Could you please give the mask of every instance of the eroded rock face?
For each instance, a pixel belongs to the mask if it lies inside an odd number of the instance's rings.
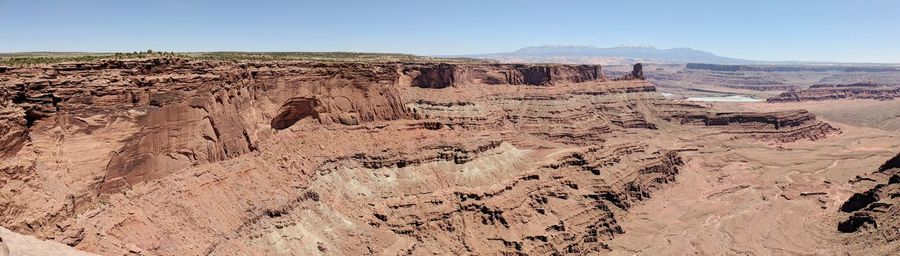
[[[833,135],[834,129],[805,112],[751,113],[717,113],[702,106],[669,101],[657,94],[654,85],[640,79],[607,81],[596,66],[418,63],[214,62],[175,58],[93,62],[11,68],[0,74],[3,87],[0,109],[0,223],[15,230],[101,254],[141,253],[154,255],[315,254],[582,254],[606,250],[605,241],[625,231],[617,222],[629,209],[676,179],[684,160],[680,142],[667,134],[675,127],[692,127],[741,139],[787,142]]]
[[[457,65],[443,64],[428,66],[416,68],[409,68],[403,71],[412,76],[412,85],[425,88],[445,88],[453,85],[460,80],[466,80],[468,74],[464,68],[459,68]]]
[[[407,65],[402,72],[404,77],[409,80],[411,85],[424,88],[445,88],[451,86],[458,86],[470,84],[507,85],[537,85],[546,86],[565,83],[577,83],[604,80],[600,65],[540,65],[500,64],[479,65],[471,64],[428,64],[426,65]]]
[[[635,63],[633,67],[632,71],[622,77],[615,79],[618,80],[644,80],[645,78],[643,72],[643,64],[641,63]]]
[[[876,172],[869,175],[868,180],[874,181],[874,186],[866,191],[855,193],[841,205],[840,211],[850,213],[847,219],[838,223],[837,230],[844,233],[857,233],[857,236],[851,237],[851,241],[862,242],[867,244],[880,245],[894,242],[900,238],[900,217],[900,168],[897,164],[900,160],[900,153],[882,165]]]
[[[899,156],[896,156],[890,159],[880,166],[878,170],[880,172],[884,172],[890,169],[900,168],[900,154],[897,155]]]
[[[900,96],[900,87],[882,85],[870,82],[838,85],[814,85],[807,89],[793,90],[782,93],[777,96],[767,99],[768,102],[789,102],[812,101],[847,99],[866,99],[891,100]]]
[[[290,99],[278,110],[278,114],[273,118],[271,124],[272,128],[277,130],[286,129],[302,119],[309,117],[318,119],[319,107],[320,104],[318,100],[312,97],[298,97]]]
[[[723,128],[725,133],[733,134],[738,138],[747,138],[767,140],[774,140],[780,142],[791,142],[799,140],[815,140],[824,138],[832,134],[840,133],[840,130],[816,119],[814,115],[804,110],[763,113],[752,113],[748,112],[740,113],[723,112],[715,113],[703,111],[683,112],[670,112],[671,116],[665,118],[682,124]]]
[[[633,66],[633,70],[631,74],[633,76],[631,77],[642,79],[644,78],[642,64],[640,63],[638,63]]]

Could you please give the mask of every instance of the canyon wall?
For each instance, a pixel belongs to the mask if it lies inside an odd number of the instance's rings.
[[[861,251],[874,249],[877,253],[888,254],[894,254],[900,252],[900,248],[895,244],[900,237],[900,187],[900,153],[884,163],[878,170],[864,177],[858,177],[853,182],[864,182],[872,185],[866,190],[855,193],[841,205],[840,210],[846,217],[837,224],[837,231],[844,233],[850,233],[847,244],[857,248]]]
[[[406,81],[411,85],[424,88],[442,88],[459,85],[470,84],[477,84],[496,85],[500,84],[515,85],[538,85],[545,86],[563,83],[576,83],[600,80],[604,79],[599,65],[557,65],[553,64],[543,65],[508,64],[494,64],[490,65],[476,64],[428,64],[426,65],[405,65],[402,71]]]
[[[793,90],[782,93],[774,97],[767,99],[768,102],[790,102],[813,101],[829,100],[848,99],[864,99],[891,100],[900,96],[900,87],[883,85],[869,82],[835,85],[814,85],[806,89]]]
[[[830,135],[839,134],[840,130],[816,119],[814,115],[804,110],[792,110],[788,111],[762,113],[748,112],[717,112],[713,113],[705,111],[670,111],[663,118],[667,120],[686,125],[722,128],[724,134],[730,134],[737,138],[764,140],[771,140],[781,142],[792,142],[800,140],[816,140],[825,138]]]
[[[607,251],[606,241],[626,231],[616,223],[632,207],[675,180],[685,161],[680,143],[669,133],[695,127],[697,134],[775,143],[824,138],[839,131],[806,112],[718,113],[703,106],[667,100],[650,83],[637,77],[616,81],[605,79],[599,66],[427,63],[218,62],[168,58],[9,67],[0,72],[0,132],[0,207],[0,224],[14,231],[56,241],[98,254],[207,255],[262,254],[521,254],[586,253]],[[633,76],[643,73],[636,65]]]

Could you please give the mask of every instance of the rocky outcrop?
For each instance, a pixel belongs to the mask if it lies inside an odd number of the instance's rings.
[[[793,90],[782,93],[777,96],[767,99],[767,101],[772,103],[785,102],[816,101],[827,100],[850,99],[866,99],[891,100],[900,96],[900,87],[885,86],[870,82],[857,83],[840,85],[813,85],[807,89]]]
[[[731,134],[738,138],[747,138],[765,140],[772,140],[780,142],[791,142],[799,140],[815,140],[824,138],[831,134],[840,133],[838,129],[816,119],[814,115],[804,110],[761,113],[739,112],[709,112],[703,111],[671,112],[664,118],[681,124],[722,128],[724,133]]]
[[[645,79],[643,71],[643,65],[640,63],[635,63],[633,67],[632,71],[624,76],[616,79],[617,81],[626,80],[643,80]]]
[[[425,88],[441,88],[471,84],[482,84],[497,85],[501,84],[514,85],[529,85],[546,86],[565,83],[577,83],[604,80],[600,65],[534,65],[512,64],[426,64],[424,65],[410,65],[403,68],[404,80],[409,81],[410,85]]]
[[[444,88],[469,79],[465,68],[460,68],[458,65],[444,64],[443,64],[412,68],[408,68],[403,72],[407,75],[411,76],[411,85],[426,88]]]
[[[649,145],[637,143],[582,148],[541,165],[525,164],[530,160],[520,157],[512,145],[487,141],[475,141],[470,145],[439,150],[425,149],[388,156],[362,156],[344,161],[331,162],[321,167],[326,174],[320,178],[322,184],[312,186],[318,201],[339,201],[344,207],[334,209],[343,215],[360,216],[365,226],[356,228],[388,231],[383,237],[398,237],[393,245],[377,243],[378,237],[360,233],[356,239],[366,241],[371,246],[368,250],[417,254],[428,251],[444,254],[491,253],[514,254],[563,254],[601,252],[605,250],[605,241],[624,231],[617,221],[627,209],[675,180],[683,161],[676,152],[658,151]],[[253,225],[250,240],[238,241],[238,245],[216,246],[210,254],[224,254],[252,244],[265,244],[272,231],[262,227],[278,225],[280,231],[273,231],[286,236],[289,244],[300,235],[288,231],[306,227],[303,212],[316,202],[306,199],[263,218]],[[329,181],[357,176],[360,180],[357,186],[368,192],[361,194],[334,187]],[[364,252],[368,249],[350,246],[351,242],[325,240],[320,247],[346,252]],[[398,182],[395,187],[381,187],[381,177],[362,178],[361,173],[375,173]],[[446,167],[448,172],[417,174],[421,177],[406,177],[403,173]],[[526,168],[512,175],[501,174],[503,168],[521,166]],[[481,180],[480,175],[496,176],[498,180]],[[469,179],[468,184],[482,184],[475,187],[463,185],[461,179]],[[429,182],[433,177],[450,183]],[[471,173],[474,168],[484,173]]]
[[[868,179],[874,181],[874,187],[862,192],[855,193],[841,205],[840,211],[848,213],[847,219],[838,223],[837,230],[844,233],[858,233],[850,240],[859,240],[869,244],[878,244],[891,243],[900,239],[900,219],[896,216],[900,216],[900,166],[896,163],[900,162],[900,153],[881,166],[876,172],[872,173]]]
[[[3,155],[13,155],[29,137],[33,140],[52,139],[54,127],[80,130],[66,139],[76,139],[109,129],[120,134],[95,148],[81,149],[94,155],[87,167],[92,170],[103,169],[102,173],[91,172],[90,176],[100,176],[98,184],[88,184],[99,192],[111,192],[138,182],[155,179],[187,167],[236,157],[256,150],[259,136],[266,136],[267,129],[254,125],[259,122],[270,122],[273,129],[283,129],[305,117],[312,116],[321,124],[337,123],[350,125],[381,120],[392,120],[407,116],[396,88],[389,86],[395,84],[397,77],[391,66],[366,68],[359,64],[339,65],[298,65],[281,67],[274,63],[257,65],[249,64],[235,65],[211,62],[194,62],[181,59],[152,59],[145,61],[112,61],[16,69],[4,75],[6,120],[0,128],[7,131],[0,142],[5,144]],[[297,72],[302,75],[285,77],[288,72]]]
[[[760,91],[787,91],[796,90],[800,88],[798,86],[788,85],[782,85],[778,82],[774,82],[774,83],[758,85],[734,85],[724,84],[720,86],[737,89],[742,89]]]
[[[682,124],[693,124],[709,126],[730,126],[757,127],[773,129],[780,129],[786,127],[795,127],[811,121],[815,121],[815,116],[805,111],[786,111],[784,112],[760,113],[723,112],[717,113],[695,113],[679,116]]]
[[[900,154],[897,155],[899,156],[896,156],[890,159],[880,166],[878,169],[879,172],[884,172],[890,169],[900,168]]]
[[[642,65],[641,63],[638,63],[633,66],[633,70],[631,74],[633,78],[643,79],[644,77]]]
[[[866,81],[868,82],[862,82],[847,84],[818,84],[812,85],[808,88],[811,89],[822,89],[828,88],[851,87],[870,88],[874,88],[883,87],[883,85],[870,81]]]

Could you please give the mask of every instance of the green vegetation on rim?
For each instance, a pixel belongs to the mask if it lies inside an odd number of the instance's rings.
[[[0,65],[19,66],[68,62],[84,62],[113,59],[135,59],[155,57],[174,57],[203,60],[232,61],[236,62],[243,61],[271,61],[280,60],[303,61],[338,62],[364,62],[369,63],[392,62],[449,62],[454,63],[487,62],[483,60],[466,58],[439,58],[407,54],[387,53],[325,52],[191,52],[185,53],[163,52],[148,50],[147,51],[127,53],[93,53],[71,52],[40,52],[18,53],[0,53]]]

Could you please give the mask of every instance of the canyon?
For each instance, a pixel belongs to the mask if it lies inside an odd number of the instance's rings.
[[[820,86],[789,92],[776,103],[697,103],[663,97],[653,77],[663,77],[644,64],[629,65],[621,74],[594,65],[470,63],[460,62],[217,61],[174,56],[2,67],[0,75],[0,226],[62,246],[102,255],[235,255],[486,254],[490,255],[639,254],[690,251],[701,254],[776,253],[897,253],[892,236],[872,250],[873,233],[895,227],[896,159],[876,169],[900,149],[900,133],[830,112],[828,107],[808,102],[825,98],[884,107],[897,102],[881,96],[834,97],[829,94],[884,95],[862,86]],[[868,202],[844,210],[845,200]]]
[[[652,64],[645,64],[646,77],[658,87],[660,91],[687,97],[743,95],[773,102],[789,102],[846,99],[890,99],[896,97],[897,89],[900,85],[900,67],[895,64],[843,64],[839,63],[829,64],[824,63],[814,64],[781,64],[729,65],[694,63],[680,64]],[[629,70],[628,66],[611,66],[606,70],[620,74]]]
[[[896,97],[900,97],[900,86],[890,86],[882,85],[870,82],[868,83],[863,83],[828,85],[815,85],[811,86],[807,89],[787,91],[766,100],[770,102],[811,101],[843,99],[847,98],[858,99],[892,100]]]

